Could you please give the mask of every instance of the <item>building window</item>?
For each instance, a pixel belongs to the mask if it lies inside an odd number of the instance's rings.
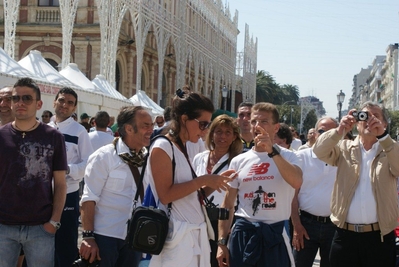
[[[58,7],[59,5],[59,0],[38,0],[38,5],[41,6],[51,6]]]

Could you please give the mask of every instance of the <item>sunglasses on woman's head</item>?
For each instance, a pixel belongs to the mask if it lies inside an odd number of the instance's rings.
[[[11,98],[12,102],[17,103],[22,99],[22,102],[27,105],[29,105],[34,101],[32,100],[36,100],[30,95],[21,95],[23,96],[16,95],[12,95]]]
[[[208,128],[209,128],[209,127],[211,123],[212,122],[206,121],[200,121],[197,119],[193,119],[198,122],[199,126],[199,129],[203,131],[204,130]]]

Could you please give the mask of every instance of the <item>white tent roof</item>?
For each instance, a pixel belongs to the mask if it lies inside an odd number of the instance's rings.
[[[127,98],[120,93],[107,81],[103,75],[99,74],[92,80],[92,82],[93,84],[100,89],[105,93],[113,97],[118,99],[127,100]]]
[[[12,85],[20,78],[29,77],[37,81],[45,84],[49,84],[49,81],[46,80],[37,76],[21,66],[13,59],[0,47],[0,76],[2,76],[0,79],[0,86],[2,87]]]
[[[41,52],[33,49],[30,53],[18,62],[20,65],[36,75],[53,83],[58,84],[61,86],[65,86],[82,89],[81,87],[73,83],[63,76],[57,71],[42,57]]]
[[[95,86],[79,69],[76,63],[69,63],[67,67],[60,71],[59,73],[66,78],[71,82],[79,86],[85,90],[96,93],[104,94],[104,92]]]
[[[129,100],[133,102],[134,105],[139,106],[143,106],[151,109],[153,114],[156,115],[162,115],[164,110],[163,108],[162,108],[158,105],[149,97],[148,97],[144,91],[138,90],[136,94],[129,99]]]

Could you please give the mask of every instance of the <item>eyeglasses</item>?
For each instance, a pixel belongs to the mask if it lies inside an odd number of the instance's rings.
[[[32,100],[37,100],[35,99],[30,95],[21,95],[23,96],[16,95],[12,95],[11,98],[12,102],[17,103],[22,99],[22,102],[27,105],[29,105],[34,101]]]
[[[199,129],[203,131],[208,128],[209,128],[209,127],[211,123],[212,122],[206,121],[200,121],[197,119],[193,119],[198,122],[199,126]]]
[[[319,134],[323,134],[325,131],[326,130],[320,129],[317,131]]]

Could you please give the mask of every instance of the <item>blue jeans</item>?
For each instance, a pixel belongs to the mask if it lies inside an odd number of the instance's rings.
[[[116,266],[121,267],[137,267],[142,257],[142,253],[134,250],[130,249],[124,240],[116,238],[104,236],[103,235],[95,234],[95,239],[98,246],[101,259],[100,263],[100,267],[112,267]]]
[[[297,267],[312,267],[315,258],[318,250],[320,249],[320,256],[321,260],[320,265],[322,267],[330,267],[329,256],[331,246],[335,231],[335,225],[330,221],[325,223],[319,222],[308,217],[301,215],[300,217],[302,225],[306,230],[308,234],[310,239],[308,240],[304,237],[304,248],[299,251],[293,250],[294,259]]]
[[[44,230],[43,225],[30,226],[18,225],[6,225],[0,224],[0,266],[5,267],[15,267],[22,247],[23,248],[28,267],[54,267],[54,235]]]

